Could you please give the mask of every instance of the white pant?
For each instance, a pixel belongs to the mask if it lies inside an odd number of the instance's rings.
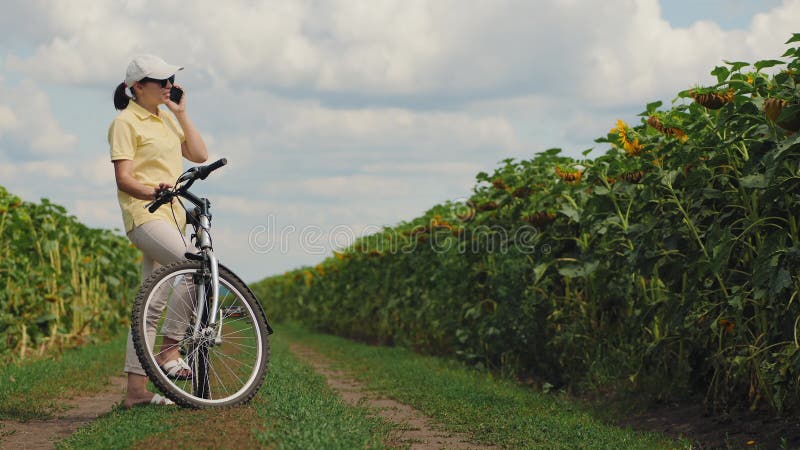
[[[140,225],[127,233],[128,239],[143,253],[142,268],[142,281],[144,282],[152,273],[163,265],[167,265],[184,258],[187,248],[180,233],[174,224],[161,220],[155,220]],[[166,283],[161,285],[155,295],[156,301],[152,302],[148,309],[148,342],[154,342],[156,330],[156,322],[162,311],[169,295],[169,303],[166,319],[162,327],[161,334],[176,340],[183,338],[189,319],[192,304],[191,299],[196,297],[192,288],[186,288],[173,290],[173,285]],[[126,352],[125,372],[145,375],[134,348],[131,334],[129,333]]]

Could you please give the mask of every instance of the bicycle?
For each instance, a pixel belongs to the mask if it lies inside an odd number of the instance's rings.
[[[273,333],[260,302],[244,282],[228,268],[218,262],[212,246],[210,202],[191,193],[189,189],[195,181],[204,179],[213,171],[228,163],[224,158],[209,165],[190,168],[178,178],[173,188],[161,191],[156,198],[145,206],[151,213],[175,199],[179,202],[194,230],[192,237],[197,253],[186,252],[185,259],[160,267],[144,281],[134,301],[131,323],[134,347],[144,370],[155,386],[169,398],[181,406],[192,408],[239,405],[250,401],[259,390],[266,376],[269,359],[269,335]],[[156,357],[175,346],[186,359],[192,375],[170,376],[160,366]],[[178,341],[176,345],[164,347],[164,337]],[[191,213],[181,200],[183,198],[195,206]]]

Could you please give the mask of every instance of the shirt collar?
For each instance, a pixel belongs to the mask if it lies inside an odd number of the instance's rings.
[[[139,119],[144,120],[151,116],[160,120],[160,116],[153,114],[134,101],[130,99],[127,109],[131,109],[131,110]]]

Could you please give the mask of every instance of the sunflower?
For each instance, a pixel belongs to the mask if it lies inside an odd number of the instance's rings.
[[[431,222],[431,229],[445,229],[450,230],[451,228],[451,224],[446,221],[442,220],[441,218],[437,220],[435,217]]]
[[[668,136],[671,136],[677,139],[682,143],[688,141],[688,136],[685,132],[677,128],[672,127],[664,129],[664,133]]]
[[[643,146],[639,142],[639,138],[635,136],[634,141],[627,141],[629,140],[624,141],[623,146],[626,152],[630,156],[635,156],[641,154]]]
[[[639,155],[644,147],[640,144],[638,136],[635,136],[633,140],[630,139],[629,134],[629,126],[622,120],[618,118],[617,126],[609,132],[613,134],[617,134],[624,149],[629,156]]]
[[[692,99],[697,103],[709,109],[715,110],[720,108],[726,104],[734,101],[734,90],[730,89],[725,92],[709,92],[703,93],[692,90],[689,94]]]
[[[542,226],[550,223],[554,221],[556,217],[556,213],[545,211],[541,211],[522,217],[524,221],[536,226]]]
[[[649,116],[647,120],[647,124],[649,125],[660,132],[664,132],[664,127],[662,123],[658,117],[654,115],[653,116]]]
[[[621,178],[628,182],[633,183],[638,183],[646,173],[642,170],[637,170],[639,171],[634,171],[621,174]]]
[[[572,169],[566,171],[559,166],[555,166],[554,170],[557,176],[568,183],[572,184],[580,182],[584,172]]]
[[[718,325],[723,329],[725,333],[730,334],[732,334],[735,327],[735,323],[733,321],[726,319],[721,319],[718,321]]]
[[[512,196],[516,197],[517,198],[526,198],[530,196],[533,192],[533,191],[530,187],[526,186],[522,186],[522,187],[517,188],[512,192]]]
[[[502,178],[498,178],[494,180],[493,179],[492,184],[496,189],[501,190],[507,190],[508,188],[503,179]]]
[[[480,204],[478,204],[475,208],[479,211],[491,211],[499,208],[499,206],[496,202],[492,201],[490,201]]]
[[[688,140],[688,136],[685,132],[678,128],[674,127],[665,127],[661,121],[657,116],[650,116],[647,121],[647,124],[653,128],[664,134],[675,138],[682,142],[686,142]]]

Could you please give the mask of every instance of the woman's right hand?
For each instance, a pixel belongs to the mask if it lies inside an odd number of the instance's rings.
[[[172,188],[174,186],[171,184],[162,182],[156,187],[154,189],[153,199],[157,198],[160,193],[167,190]]]

